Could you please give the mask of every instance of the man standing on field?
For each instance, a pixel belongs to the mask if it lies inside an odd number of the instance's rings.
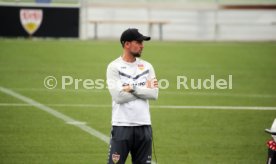
[[[158,82],[157,82],[154,70],[151,64],[139,58],[144,47],[143,45],[143,41],[149,41],[150,37],[142,35],[137,29],[130,28],[123,32],[120,39],[123,49],[123,55],[110,63],[107,68],[107,79],[109,91],[112,97],[112,125],[110,145],[108,160],[108,164],[124,164],[129,152],[131,153],[132,161],[133,164],[151,164],[152,144],[152,134],[150,113],[148,100],[152,99],[155,100],[158,98]]]

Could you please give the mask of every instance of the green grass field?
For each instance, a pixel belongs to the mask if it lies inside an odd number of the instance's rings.
[[[158,101],[151,102],[151,110],[155,147],[158,163],[163,164],[258,164],[265,163],[267,156],[267,148],[265,144],[270,137],[263,129],[270,127],[276,115],[276,43],[228,43],[196,42],[192,43],[182,42],[146,42],[142,58],[153,63],[158,79],[167,79],[170,83],[169,87],[160,91]],[[79,84],[79,89],[74,89],[74,85],[68,86],[65,90],[61,89],[61,76],[71,76],[76,79],[105,79],[105,72],[108,63],[119,56],[122,50],[119,42],[107,41],[49,40],[20,40],[0,39],[0,87],[4,87],[52,108],[57,111],[74,119],[78,120],[108,136],[110,131],[111,113],[111,99],[107,89],[86,89]],[[0,92],[0,164],[7,164],[28,163],[47,164],[51,163],[70,164],[101,164],[106,163],[108,146],[105,142],[41,110],[3,92]],[[176,89],[176,76],[183,76],[196,79],[205,79],[211,77],[227,79],[228,75],[233,75],[233,89],[215,90],[202,89],[198,90],[180,88]],[[43,84],[44,78],[50,75],[56,77],[58,81],[57,89],[47,90]],[[274,107],[274,110],[247,110],[215,109],[216,106],[235,107]],[[199,109],[195,106],[211,107],[211,109]],[[189,108],[171,108],[169,106]]]

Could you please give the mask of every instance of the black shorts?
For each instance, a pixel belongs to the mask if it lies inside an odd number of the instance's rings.
[[[132,159],[132,163],[135,164],[150,164],[151,162],[152,146],[152,130],[150,125],[146,125],[144,126],[113,126],[111,132],[111,136],[109,152],[108,157],[108,164],[124,164],[126,160],[129,153],[130,152]]]

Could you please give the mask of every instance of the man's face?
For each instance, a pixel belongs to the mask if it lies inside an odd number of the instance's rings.
[[[127,43],[130,43],[126,45],[128,46],[127,47],[130,53],[131,54],[135,57],[140,57],[142,53],[143,47],[144,49],[143,42],[144,41],[132,41]]]

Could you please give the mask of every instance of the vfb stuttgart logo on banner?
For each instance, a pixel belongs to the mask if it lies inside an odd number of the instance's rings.
[[[43,16],[43,11],[40,9],[21,9],[20,12],[20,20],[22,25],[25,30],[29,35],[33,35],[38,29],[40,26],[42,22]]]

